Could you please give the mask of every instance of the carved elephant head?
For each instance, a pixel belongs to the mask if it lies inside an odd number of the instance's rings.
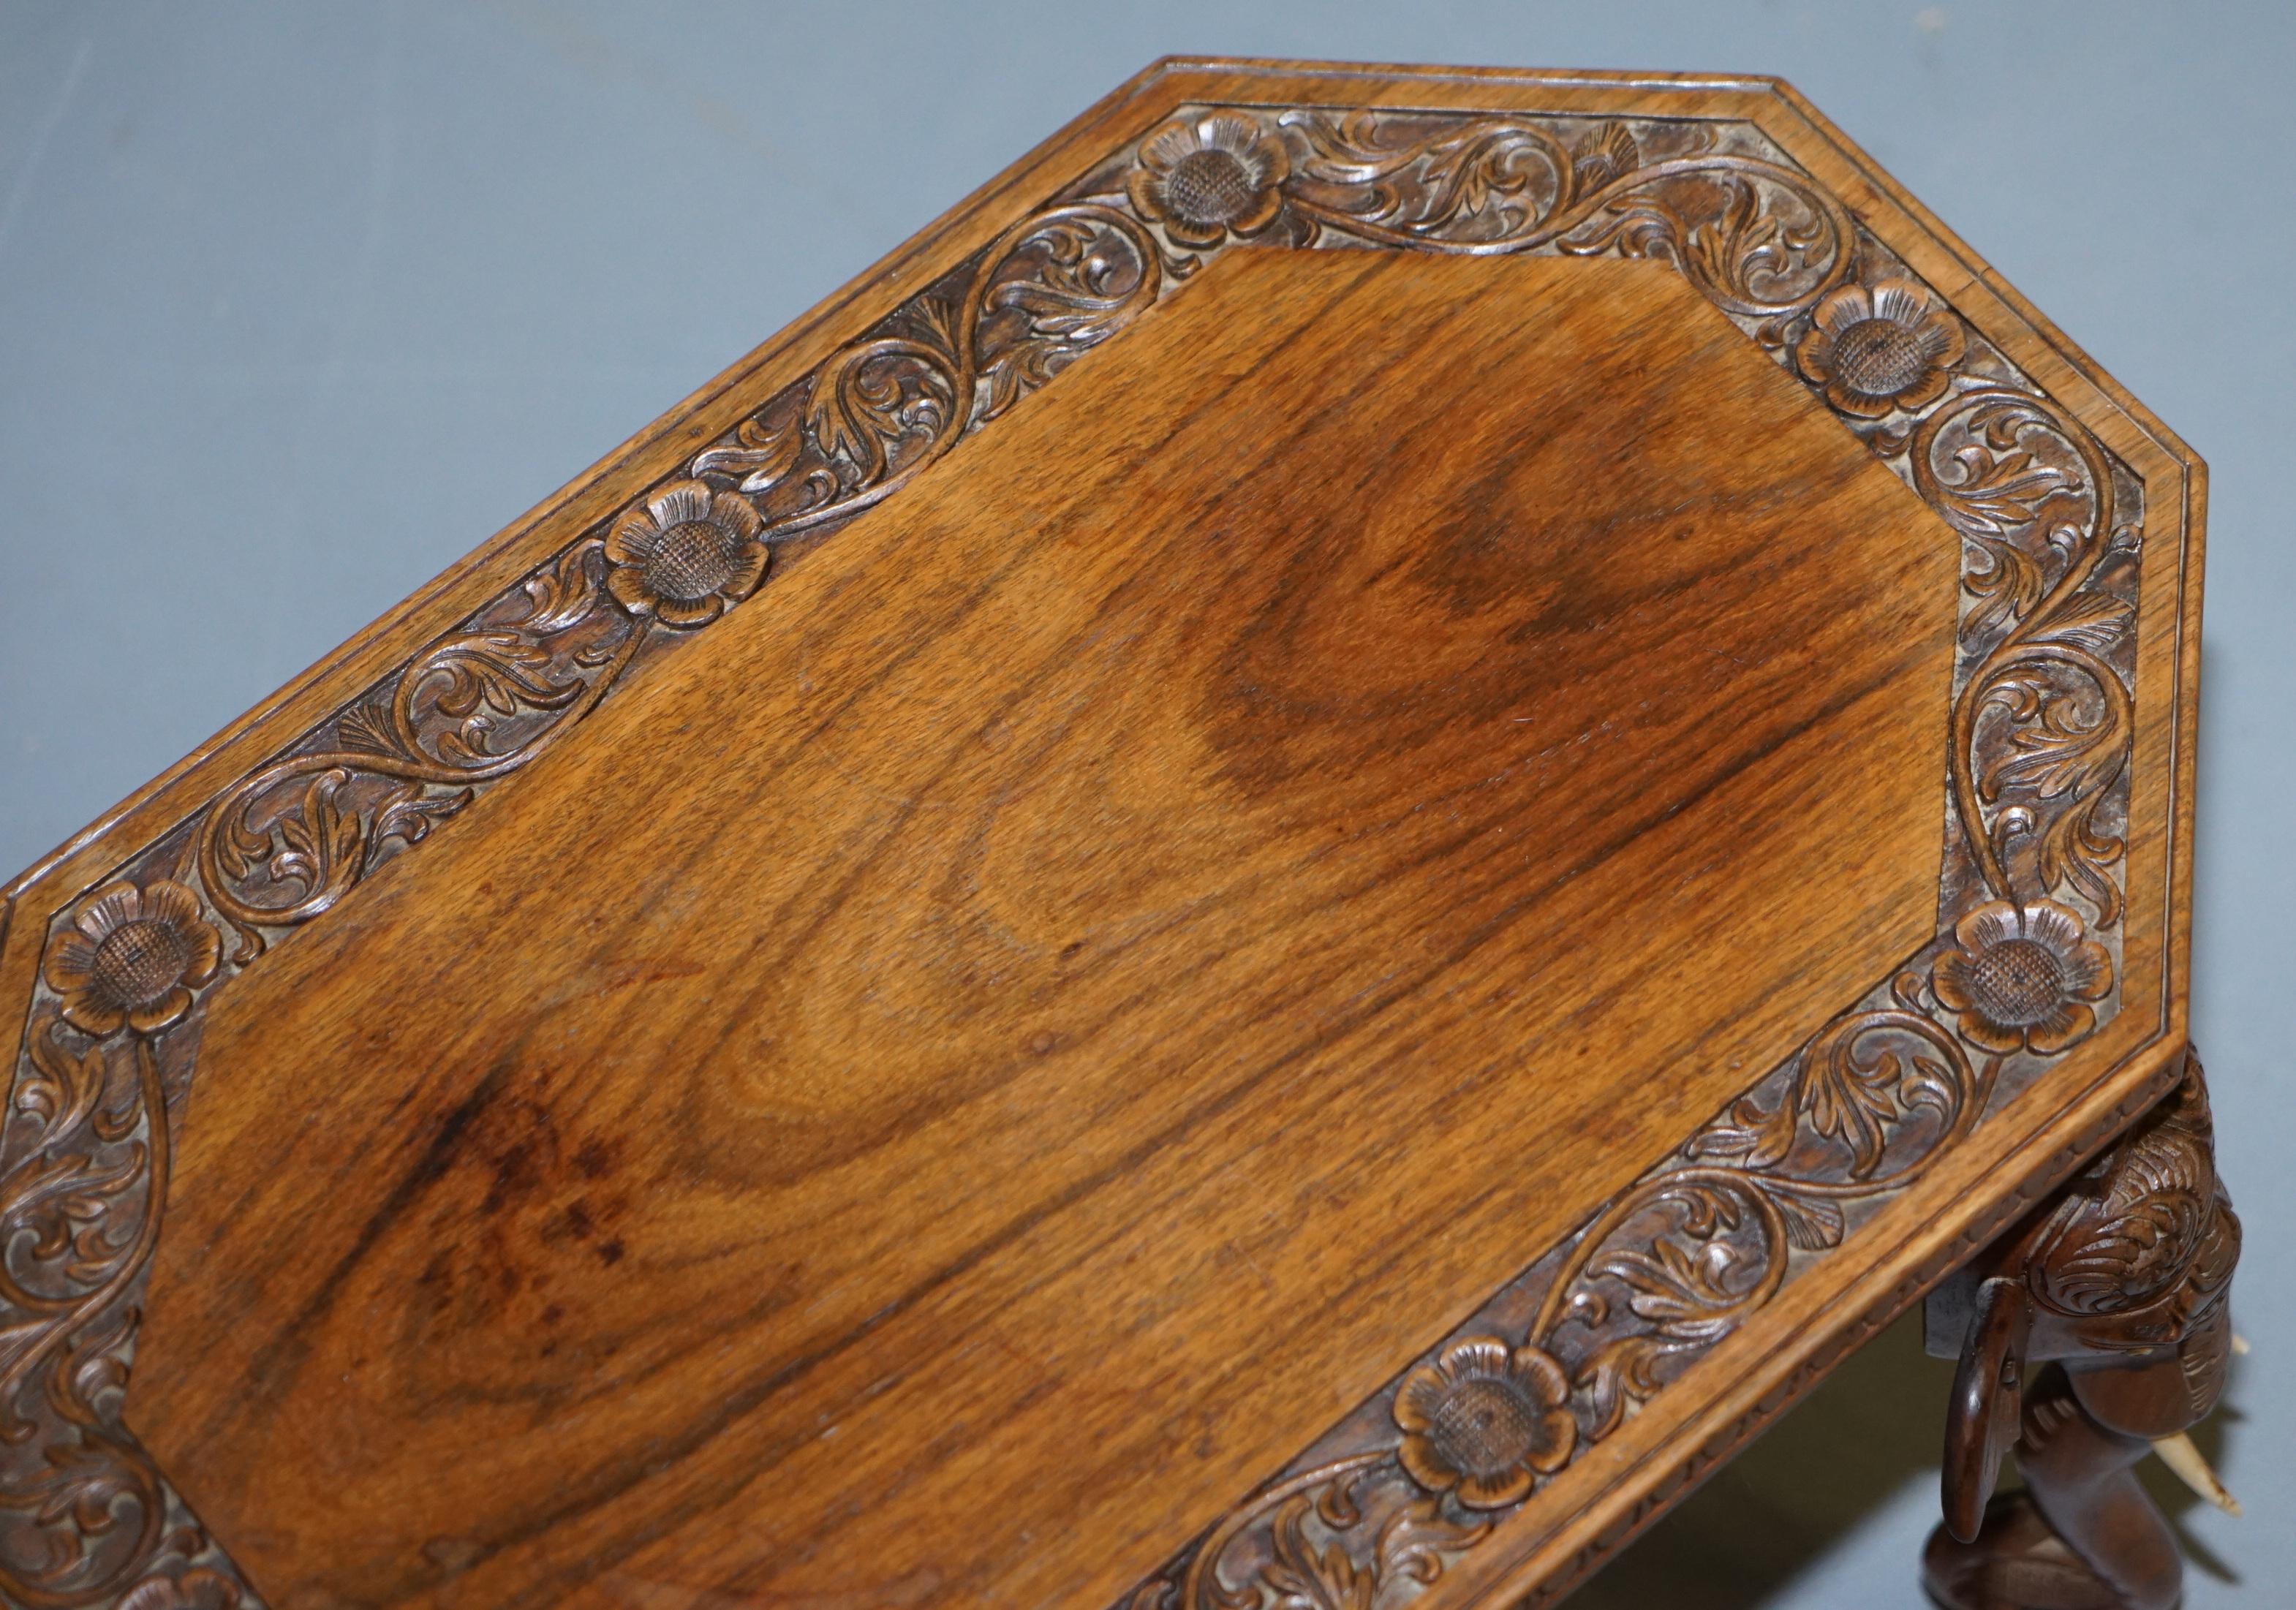
[[[1948,1419],[1945,1491],[1947,1525],[1964,1542],[1975,1539],[2005,1452],[2019,1435],[2023,1392],[2039,1365],[2059,1362],[2081,1408],[2107,1430],[2147,1442],[2174,1435],[2207,1416],[2222,1392],[2233,1344],[2226,1294],[2242,1240],[2239,1222],[2216,1175],[2210,1109],[2199,1064],[2193,1060],[2177,1091],[2130,1134],[2092,1164],[2053,1206],[2005,1237],[1969,1276],[1977,1282]]]

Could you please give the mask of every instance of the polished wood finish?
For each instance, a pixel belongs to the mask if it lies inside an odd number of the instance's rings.
[[[622,1581],[802,1596],[929,1580],[967,1602],[1106,1602],[1130,1584],[1133,1559],[1279,1462],[1576,1223],[1934,926],[1938,807],[1930,761],[1950,678],[1954,555],[1919,500],[1673,272],[1657,265],[1238,253],[906,497],[872,513],[533,771],[219,1005],[154,1284],[135,1426],[267,1590],[404,1598],[426,1584],[431,1539],[475,1554],[474,1598],[613,1603]],[[1775,601],[1823,589],[1833,606],[1811,624]]]
[[[0,982],[27,1005],[0,1187],[1,1596],[24,1606],[281,1606],[1085,1604],[1135,1610],[1550,1602],[1890,1316],[2028,1216],[2180,1077],[2202,480],[2198,463],[1788,90],[1770,82],[1168,62],[1155,68],[7,892]],[[1963,1394],[1952,1502],[1965,1532],[2014,1414],[1978,1382]],[[1998,1306],[1992,1382],[2036,1333]]]

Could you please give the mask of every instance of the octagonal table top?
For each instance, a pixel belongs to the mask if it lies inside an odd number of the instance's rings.
[[[1544,1601],[1575,1580],[2162,1090],[2181,1049],[2202,467],[1792,92],[1776,82],[1172,61],[1154,67],[9,889],[0,975],[22,1023],[0,1183],[0,1392],[22,1434],[1,1454],[0,1586],[22,1604],[713,1606],[1070,1606],[1124,1610]]]

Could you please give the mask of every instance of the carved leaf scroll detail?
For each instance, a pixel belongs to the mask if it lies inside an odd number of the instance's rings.
[[[1486,118],[1444,123],[1421,133],[1404,121],[1361,111],[1341,115],[1298,110],[1278,120],[1300,148],[1285,189],[1309,244],[1326,232],[1385,246],[1486,254],[1552,249],[1573,255],[1605,253],[1669,259],[1716,303],[1734,315],[1773,316],[1801,310],[1848,276],[1855,265],[1855,226],[1839,201],[1798,170],[1764,157],[1707,148],[1701,144],[1648,160],[1625,125],[1597,126],[1573,149],[1548,119]]]
[[[2107,658],[2133,639],[2135,604],[2099,584],[2115,563],[2134,561],[2135,535],[2118,525],[2114,470],[2094,436],[2046,397],[1988,384],[1953,395],[1917,426],[1909,454],[1915,486],[1962,535],[1974,561],[1964,585],[1980,604],[1964,628],[1982,653],[1956,695],[1952,786],[1969,850],[1986,883],[2000,899],[2016,899],[2011,841],[2032,846],[2034,893],[2074,892],[2089,905],[2101,929],[2118,924],[2122,899],[2113,873],[2124,847],[2103,812],[2124,775],[2134,735],[2134,699],[2128,678]]]

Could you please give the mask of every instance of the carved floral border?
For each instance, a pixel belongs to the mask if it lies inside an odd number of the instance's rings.
[[[1425,1356],[1121,1599],[1118,1610],[1378,1610],[1405,1601],[1723,1337],[2117,1008],[2141,518],[2138,479],[1750,123],[1229,105],[1186,107],[923,289],[681,466],[135,856],[51,924],[0,1139],[0,1598],[21,1609],[221,1610],[261,1603],[121,1421],[138,1311],[205,1006],[231,976],[573,730],[625,678],[755,592],[781,545],[819,538],[889,496],[1231,249],[1357,249],[1646,258],[1668,261],[1839,415],[1960,534],[1964,553],[1939,935]]]

